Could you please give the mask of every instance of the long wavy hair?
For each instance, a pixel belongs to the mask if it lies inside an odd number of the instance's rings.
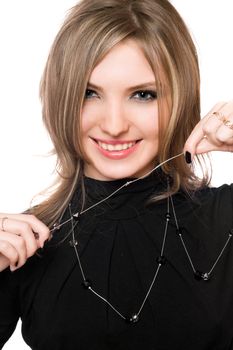
[[[154,163],[161,162],[181,152],[185,142],[194,127],[200,119],[200,84],[198,60],[194,43],[184,22],[174,7],[166,0],[82,0],[71,9],[55,39],[48,58],[41,83],[41,97],[44,123],[49,133],[54,146],[54,151],[57,157],[57,170],[58,176],[54,191],[41,203],[33,208],[32,212],[48,225],[52,225],[60,216],[67,206],[78,183],[82,188],[83,170],[83,165],[85,157],[81,141],[81,131],[80,122],[85,93],[89,78],[94,68],[113,47],[124,40],[131,39],[135,40],[141,48],[155,75],[158,97],[160,134],[159,139],[159,151]],[[192,165],[187,165],[182,156],[163,166],[163,172],[170,175],[173,179],[170,193],[175,193],[181,188],[187,191],[193,190],[208,183],[208,178],[204,171],[201,180],[196,176]],[[170,96],[170,116],[168,125],[163,128],[163,107],[160,102],[160,96],[164,96],[166,90]],[[168,193],[162,193],[157,199],[164,198]]]

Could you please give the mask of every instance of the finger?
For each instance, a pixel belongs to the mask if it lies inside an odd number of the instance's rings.
[[[233,115],[233,100],[229,101],[228,102],[217,105],[216,106],[215,110],[219,112],[228,117],[231,115]]]
[[[195,154],[203,153],[215,150],[229,150],[228,146],[223,144],[223,136],[218,137],[217,131],[222,125],[222,123],[213,113],[217,111],[232,111],[233,109],[233,101],[229,102],[220,102],[213,107],[207,115],[203,118],[201,120],[195,127],[186,142],[184,146],[184,152],[189,151],[193,157],[194,153]],[[224,141],[227,137],[229,141],[229,137],[225,136]]]
[[[203,129],[202,124],[200,121],[195,127],[188,138],[184,146],[184,152],[188,152],[187,151],[192,155],[192,158],[195,153],[196,155],[196,149],[198,144],[203,140],[205,135]]]
[[[221,111],[221,112],[225,109],[226,111],[226,109],[230,111],[231,110],[232,112],[232,108],[233,106],[230,106],[233,101],[225,102],[227,101],[223,101],[219,102],[212,107],[209,112],[205,115],[203,119],[206,117],[207,117],[213,113],[217,111]]]
[[[19,237],[19,236],[23,238],[25,242],[27,253],[26,252],[27,258],[33,255],[38,248],[40,248],[40,244],[39,240],[37,240],[30,224],[24,221],[21,221],[13,219],[8,217],[8,219],[4,221],[4,226],[7,231],[7,232],[11,234],[11,238]],[[1,234],[0,239],[5,235]]]
[[[209,114],[211,115],[207,115],[202,121],[202,126],[203,132],[205,136],[204,136],[208,141],[208,143],[213,145],[212,150],[213,150],[217,147],[218,147],[222,146],[223,142],[222,140],[217,137],[219,128],[221,128],[222,124],[222,121],[219,120],[215,115],[216,114]]]
[[[23,237],[7,232],[3,231],[5,232],[0,231],[0,239],[1,245],[2,247],[1,252],[3,255],[8,257],[8,253],[7,249],[9,248],[9,245],[15,249],[17,253],[18,257],[18,267],[20,267],[25,264],[25,263],[27,259],[27,248],[26,243]]]
[[[196,154],[201,154],[206,153],[212,151],[218,151],[233,152],[233,146],[231,145],[224,144],[220,146],[213,145],[213,143],[211,142],[209,142],[208,138],[203,138],[198,144],[196,148]]]
[[[30,214],[22,214],[20,216],[22,215],[22,221],[25,221],[24,220],[30,224],[34,233],[34,234],[38,234],[34,236],[39,236],[38,240],[40,244],[40,247],[43,248],[44,244],[44,242],[48,239],[50,235],[50,231],[48,227],[41,221],[35,216]],[[21,221],[21,218],[20,219]]]
[[[220,142],[230,146],[231,145],[233,145],[233,130],[225,125],[226,124],[222,124],[217,130],[216,133],[216,137]],[[232,124],[233,126],[233,121]]]
[[[32,232],[34,232],[36,238],[38,237],[39,246],[42,247],[43,247],[45,240],[47,240],[49,238],[50,232],[49,228],[41,221],[33,215],[29,214],[5,214],[1,213],[0,216],[1,217],[7,216],[9,219],[13,219],[21,222],[25,222],[29,224],[31,227]]]
[[[4,270],[5,269],[10,266],[10,262],[8,258],[5,257],[5,256],[0,253],[0,272]]]
[[[221,151],[232,152],[233,150],[233,140],[232,136],[231,139],[229,133],[224,132],[219,128],[216,132],[216,136],[214,137],[210,137],[210,135],[205,135],[203,128],[195,128],[186,142],[184,149],[184,152],[189,151],[193,157],[194,154],[201,154],[206,153],[212,151]]]
[[[0,240],[0,271],[2,271],[10,265],[11,269],[15,269],[18,265],[19,257],[19,255],[17,251],[9,242]]]
[[[233,145],[233,116],[227,116],[221,112],[217,111],[210,116],[204,124],[203,127],[204,132],[207,136],[208,140],[212,142],[215,145],[219,146],[218,149],[226,148],[227,150],[228,146],[229,146]]]

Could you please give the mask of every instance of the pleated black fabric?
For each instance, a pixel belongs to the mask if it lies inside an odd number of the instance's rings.
[[[140,320],[134,324],[128,324],[105,303],[82,286],[82,277],[74,249],[70,244],[70,222],[60,229],[42,251],[28,260],[24,267],[12,273],[8,269],[0,273],[0,347],[2,347],[14,330],[18,319],[22,318],[22,332],[25,342],[34,350],[107,350],[111,349],[124,350],[165,350],[169,349],[190,350],[233,350],[233,240],[227,247],[214,269],[209,281],[196,280],[177,232],[174,218],[171,214],[164,253],[167,262],[162,266],[148,298],[140,314]],[[166,220],[167,200],[148,204],[148,199],[166,187],[166,182],[158,173],[127,186],[107,201],[80,216],[75,232],[82,264],[86,277],[91,280],[94,289],[113,304],[125,317],[137,313],[148,290],[158,264],[156,260],[160,254]],[[184,239],[195,268],[204,272],[209,271],[227,240],[230,231],[233,227],[233,186],[224,185],[219,188],[206,188],[195,193],[191,197],[180,192],[173,197],[175,208]],[[86,195],[86,208],[102,199],[124,184],[126,180],[108,181],[97,181],[86,177],[85,181]],[[71,209],[74,213],[80,209],[80,194],[77,190],[72,201]]]

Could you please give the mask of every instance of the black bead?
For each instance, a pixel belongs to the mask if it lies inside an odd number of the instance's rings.
[[[195,279],[199,281],[203,279],[203,272],[202,272],[198,270],[197,269],[194,273],[194,275]]]
[[[194,276],[196,280],[201,281],[199,280],[208,281],[210,279],[210,275],[206,272],[205,273],[198,270],[197,269],[194,273]]]
[[[231,230],[230,228],[229,234],[232,235],[233,235],[233,227]]]
[[[69,241],[70,246],[73,247],[78,245],[78,241],[77,240],[73,240],[73,239]]]
[[[127,322],[125,323],[133,324],[137,323],[139,320],[139,316],[136,314],[133,315],[129,317],[126,317],[125,321]]]
[[[166,263],[166,259],[165,256],[161,255],[163,256],[158,256],[156,260],[158,264],[164,265]]]
[[[87,279],[82,282],[82,286],[86,289],[87,289],[91,288],[92,284],[90,280],[88,279]]]
[[[208,281],[210,279],[210,275],[207,273],[203,273],[202,278],[204,281]]]
[[[76,221],[78,221],[79,217],[79,213],[76,213],[72,215],[73,219]]]

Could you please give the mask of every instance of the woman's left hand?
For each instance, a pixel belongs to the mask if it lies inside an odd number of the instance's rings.
[[[188,151],[191,155],[192,159],[195,154],[199,154],[204,153],[211,151],[222,151],[233,152],[233,101],[228,102],[221,102],[215,105],[207,115],[201,119],[201,120],[196,126],[187,140],[184,147],[184,152]]]

